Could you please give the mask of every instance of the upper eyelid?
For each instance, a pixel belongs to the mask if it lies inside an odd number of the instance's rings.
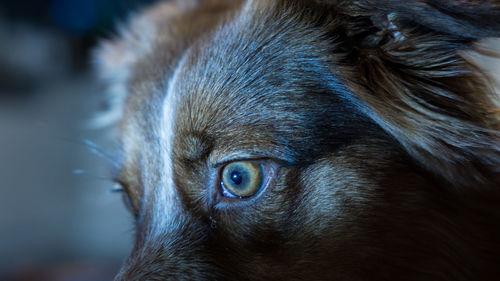
[[[120,192],[124,192],[128,194],[131,194],[128,192],[130,192],[129,188],[126,182],[123,180],[119,178],[113,178],[113,182],[118,185],[119,185],[119,188],[115,188],[114,191]]]
[[[119,185],[125,190],[126,188],[126,183],[122,176],[121,177],[122,167],[112,167],[111,172],[111,178],[112,182]]]

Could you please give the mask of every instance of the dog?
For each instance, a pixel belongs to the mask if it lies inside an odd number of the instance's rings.
[[[121,185],[135,222],[135,247],[114,280],[498,280],[500,276],[500,135],[498,100],[492,81],[469,57],[469,52],[489,53],[478,45],[483,38],[500,37],[500,1],[417,0],[401,1],[351,0],[196,0],[172,1],[159,2],[135,15],[116,38],[103,42],[96,53],[99,75],[110,86],[121,146],[116,181]]]

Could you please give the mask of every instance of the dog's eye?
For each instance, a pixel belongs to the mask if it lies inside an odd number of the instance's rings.
[[[136,212],[131,198],[130,199],[130,195],[125,191],[122,192],[122,197],[123,203],[128,211],[133,214],[137,213]]]
[[[135,215],[137,213],[132,200],[129,193],[125,183],[124,183],[120,180],[114,180],[116,186],[114,189],[110,190],[115,193],[119,193],[121,194],[123,203],[127,210],[131,213]]]
[[[263,168],[261,164],[250,161],[240,161],[227,164],[222,171],[222,182],[221,182],[223,194],[228,197],[233,197],[242,198],[249,197],[257,193],[261,188],[263,184]]]

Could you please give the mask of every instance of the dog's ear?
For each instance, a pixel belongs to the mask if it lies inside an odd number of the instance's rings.
[[[487,182],[500,173],[500,133],[499,118],[493,113],[498,105],[498,95],[494,93],[486,76],[464,54],[473,50],[475,42],[482,38],[500,36],[500,1],[394,0],[385,1],[363,0],[348,1],[316,0],[322,5],[327,5],[335,15],[337,29],[334,34],[340,34],[339,47],[342,55],[335,69],[335,74],[342,77],[352,92],[356,95],[367,114],[396,139],[415,158],[430,170],[444,177],[457,186],[474,185]]]
[[[356,18],[366,17],[377,18],[386,18],[389,24],[388,28],[396,28],[397,26],[390,24],[400,23],[402,27],[416,26],[417,25],[426,27],[429,29],[468,40],[500,36],[500,1],[496,0],[473,0],[469,1],[459,0],[410,0],[406,1],[392,0],[381,1],[377,0],[356,0],[352,1],[336,0],[318,0],[319,2],[330,3],[334,3],[344,15]],[[378,27],[382,27],[380,21],[376,20],[374,22]]]

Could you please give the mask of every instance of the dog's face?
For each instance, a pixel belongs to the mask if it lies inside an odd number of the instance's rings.
[[[461,57],[457,51],[467,49],[473,40],[492,34],[471,24],[441,30],[439,23],[410,15],[396,3],[381,7],[377,14],[370,14],[371,1],[353,1],[349,4],[336,1],[221,1],[162,3],[138,17],[123,37],[101,49],[102,69],[115,80],[114,89],[120,91],[122,116],[121,126],[122,162],[117,180],[124,186],[136,224],[136,245],[116,280],[357,280],[403,278],[407,280],[460,280],[474,276],[485,277],[492,273],[499,242],[488,223],[473,221],[490,214],[499,194],[490,189],[496,185],[499,151],[495,120],[484,112],[494,107],[481,73],[471,73],[472,66]],[[424,1],[411,4],[439,13]],[[464,255],[477,256],[475,260],[456,258]],[[483,247],[491,247],[494,251],[483,253]],[[484,241],[476,242],[478,231]],[[473,31],[487,34],[474,37]]]

